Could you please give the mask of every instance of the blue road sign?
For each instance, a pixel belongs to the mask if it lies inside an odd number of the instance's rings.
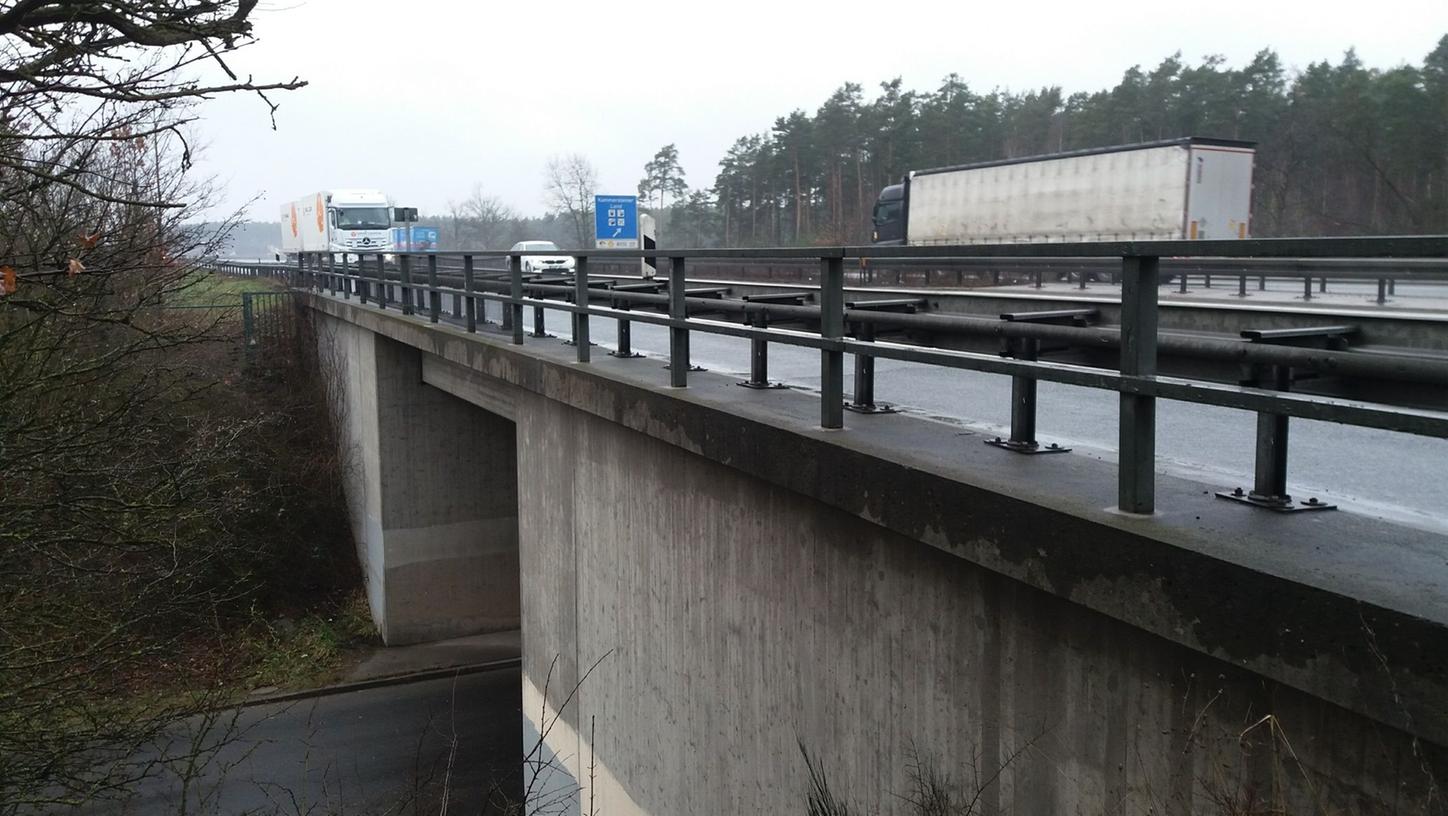
[[[638,209],[636,196],[615,196],[601,195],[595,197],[595,240],[597,248],[638,248]]]

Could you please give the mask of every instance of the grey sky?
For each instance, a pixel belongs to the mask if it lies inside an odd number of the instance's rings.
[[[600,192],[633,193],[646,161],[665,143],[677,143],[690,186],[712,184],[719,159],[736,137],[768,129],[775,117],[798,107],[811,112],[840,84],[859,81],[872,97],[878,82],[899,75],[909,89],[932,89],[952,71],[980,90],[1061,85],[1067,93],[1112,86],[1129,65],[1153,66],[1178,49],[1191,63],[1216,52],[1238,66],[1263,47],[1275,48],[1289,69],[1340,56],[1352,46],[1369,67],[1420,61],[1448,29],[1448,4],[1440,0],[1381,0],[1370,5],[1324,0],[1186,6],[1149,2],[993,3],[921,1],[798,3],[781,0],[743,0],[706,4],[654,2],[464,2],[460,0],[312,0],[295,4],[265,0],[254,21],[259,42],[237,55],[232,65],[261,79],[306,78],[311,87],[282,96],[274,133],[258,100],[237,97],[214,100],[203,107],[201,172],[215,175],[225,188],[222,209],[249,207],[249,217],[274,221],[280,203],[328,187],[380,186],[399,203],[436,213],[478,184],[527,215],[543,212],[541,173],[549,155],[578,151],[599,168]]]

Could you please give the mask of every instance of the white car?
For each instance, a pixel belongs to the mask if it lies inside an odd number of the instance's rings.
[[[524,254],[522,258],[523,271],[529,274],[554,271],[571,273],[575,271],[576,262],[572,256],[541,256]],[[509,250],[509,254],[533,252],[558,252],[560,247],[550,241],[521,241],[513,245]]]

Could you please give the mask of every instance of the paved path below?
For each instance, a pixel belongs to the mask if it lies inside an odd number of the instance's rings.
[[[521,763],[522,732],[519,669],[511,667],[283,702],[256,705],[182,723],[169,743],[155,750],[177,757],[193,746],[216,745],[183,781],[185,762],[177,761],[134,787],[125,800],[96,802],[71,814],[154,814],[161,813],[232,814],[440,813],[443,795],[448,799],[447,813],[479,814],[501,796],[517,802],[522,786]]]

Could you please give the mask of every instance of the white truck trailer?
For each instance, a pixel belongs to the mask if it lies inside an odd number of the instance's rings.
[[[1191,137],[1178,139],[980,163],[910,172],[901,183],[883,189],[873,211],[874,243],[884,245],[935,245],[1193,239],[1247,239],[1250,235],[1254,142]]]
[[[339,254],[391,253],[393,249],[390,205],[387,197],[382,191],[373,189],[338,189],[313,193],[281,207],[282,250],[289,255],[305,252],[329,252]]]

